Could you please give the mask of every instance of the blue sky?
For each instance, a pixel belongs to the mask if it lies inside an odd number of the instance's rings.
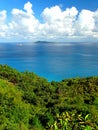
[[[86,1],[80,0],[50,0],[46,1],[40,0],[0,0],[0,42],[5,41],[3,42],[12,41],[33,41],[41,40],[54,41],[98,41],[98,1],[90,0],[84,0]]]

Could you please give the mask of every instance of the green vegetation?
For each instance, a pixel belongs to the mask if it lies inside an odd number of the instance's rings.
[[[33,73],[29,72],[19,72],[16,70],[6,65],[0,65],[0,130],[54,130],[98,130],[98,78],[97,76],[93,77],[81,78],[75,78],[62,80],[61,82],[54,82],[56,81],[49,82],[45,79],[40,77]]]

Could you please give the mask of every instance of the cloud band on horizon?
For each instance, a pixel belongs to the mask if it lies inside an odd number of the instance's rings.
[[[84,9],[79,12],[76,7],[67,8],[64,10],[62,10],[60,6],[56,5],[50,8],[46,7],[41,14],[41,16],[43,20],[42,22],[36,18],[34,12],[32,8],[32,4],[28,1],[24,6],[23,10],[13,8],[11,12],[11,19],[8,23],[7,20],[7,10],[4,10],[0,11],[0,39],[6,39],[4,40],[14,41],[15,39],[19,40],[28,41],[45,40],[52,41],[73,41],[90,40],[98,40],[98,8],[96,11],[92,11]]]

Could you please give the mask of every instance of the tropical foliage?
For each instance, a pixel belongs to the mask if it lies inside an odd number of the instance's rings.
[[[62,80],[61,82],[54,82],[56,81],[49,82],[44,78],[42,78],[33,73],[29,72],[19,72],[16,70],[6,65],[0,65],[0,130],[47,130],[45,129],[52,130],[98,130],[98,78],[97,76],[84,78],[78,78],[80,77],[75,78]]]

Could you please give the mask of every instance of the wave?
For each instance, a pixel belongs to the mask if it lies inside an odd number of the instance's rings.
[[[78,53],[78,55],[84,56],[87,57],[91,57],[96,55],[90,54],[82,53]]]

